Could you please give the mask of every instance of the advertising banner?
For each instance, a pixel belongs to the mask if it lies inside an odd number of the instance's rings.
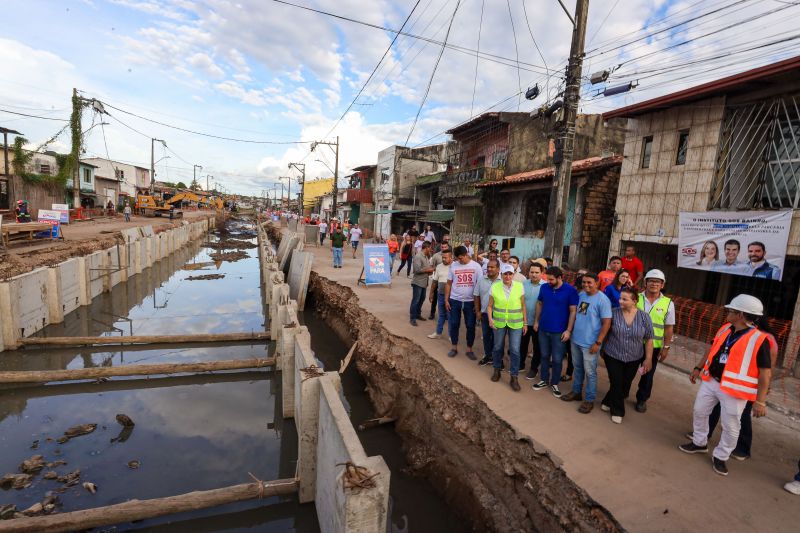
[[[60,222],[64,224],[69,224],[69,208],[67,204],[52,204],[51,209],[55,211],[59,211],[61,214]]]
[[[384,244],[363,244],[364,264],[364,272],[365,274],[364,283],[368,285],[391,284],[391,269],[390,262],[391,260],[388,249],[388,245]]]
[[[781,281],[792,218],[792,210],[776,211],[700,212],[680,212],[679,251],[678,266],[743,276],[755,277]]]
[[[37,222],[58,223],[61,221],[61,211],[40,209],[39,208],[37,216]]]

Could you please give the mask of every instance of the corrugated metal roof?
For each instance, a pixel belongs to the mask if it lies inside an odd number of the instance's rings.
[[[554,174],[554,167],[550,166],[542,168],[506,176],[502,179],[479,183],[475,185],[477,188],[500,186],[539,181],[552,178]],[[592,157],[581,160],[574,161],[572,165],[572,172],[575,174],[612,166],[621,165],[624,156],[618,155],[605,158],[599,157]]]
[[[419,177],[416,180],[417,185],[426,185],[436,183],[441,181],[443,177],[444,173],[442,172],[433,174]]]
[[[796,70],[800,70],[800,55],[791,58],[713,81],[683,90],[617,109],[603,114],[603,119],[608,119],[620,117],[632,117],[657,110],[710,97],[716,95],[734,91],[749,83]]]

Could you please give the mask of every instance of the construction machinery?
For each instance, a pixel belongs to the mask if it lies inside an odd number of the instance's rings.
[[[170,216],[174,218],[183,218],[183,212],[176,210],[174,205],[169,204],[165,205],[164,201],[160,200],[153,196],[147,195],[138,195],[136,201],[135,207],[137,212],[144,216],[150,217],[159,216]]]

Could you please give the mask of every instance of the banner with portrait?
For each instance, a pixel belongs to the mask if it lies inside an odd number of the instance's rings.
[[[743,276],[755,277],[780,281],[783,274],[787,246],[792,219],[792,210],[777,211],[699,212],[681,212],[679,222],[679,244],[678,267],[704,270]]]

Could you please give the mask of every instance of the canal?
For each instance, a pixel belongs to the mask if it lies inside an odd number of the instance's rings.
[[[0,476],[20,473],[20,463],[38,454],[48,466],[31,475],[28,487],[0,489],[0,506],[14,504],[19,512],[47,498],[62,512],[114,504],[131,499],[156,498],[250,482],[253,476],[264,481],[295,476],[298,439],[293,421],[281,419],[281,377],[270,369],[167,377],[118,378],[108,381],[7,387],[0,391]],[[231,221],[203,242],[190,244],[67,316],[62,324],[48,326],[40,336],[111,335],[160,335],[263,331],[266,320],[253,229],[244,222]],[[0,370],[38,370],[270,357],[274,348],[271,343],[220,344],[27,349],[0,354]],[[282,496],[116,526],[113,530],[184,531],[319,531],[318,519],[313,504],[299,504],[295,496]],[[391,531],[428,532],[462,531],[466,527],[424,480],[405,474],[402,442],[389,425],[358,433],[368,455],[382,455],[392,471],[390,495]],[[309,311],[300,317],[310,330],[314,352],[326,367],[335,369],[348,348],[319,317]],[[358,372],[351,368],[342,378],[346,404],[355,425],[375,416]],[[67,429],[88,424],[97,424],[92,432],[59,442]],[[239,246],[242,258],[232,261],[214,254],[234,251],[219,241]],[[125,429],[115,418],[125,413],[136,425]],[[86,481],[98,487],[95,494],[83,487]]]

